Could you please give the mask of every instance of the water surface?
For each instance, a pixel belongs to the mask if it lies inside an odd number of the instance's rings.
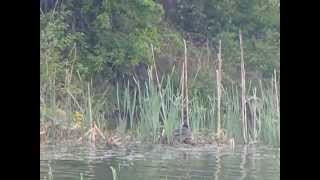
[[[280,179],[280,148],[276,148],[265,146],[256,146],[252,145],[248,146],[236,146],[234,150],[227,148],[220,149],[213,145],[207,145],[199,147],[184,146],[180,147],[174,147],[159,145],[131,145],[127,147],[118,148],[102,147],[97,147],[74,145],[47,145],[41,147],[40,162],[40,179],[49,179],[48,174],[52,174],[54,180],[63,180],[80,179],[81,172],[84,180],[91,180],[95,179],[102,180],[113,180],[111,166],[115,169],[119,180],[146,180],[175,179],[179,180],[190,179],[200,180],[225,179],[229,180],[252,179],[275,180]]]

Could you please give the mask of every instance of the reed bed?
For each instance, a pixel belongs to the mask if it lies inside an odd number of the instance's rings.
[[[182,74],[181,70],[173,68],[172,73],[164,76],[159,80],[155,65],[149,67],[149,80],[142,82],[133,77],[133,81],[128,80],[126,84],[108,85],[102,92],[97,90],[91,83],[87,84],[81,80],[81,75],[77,74],[72,76],[72,68],[65,71],[66,81],[62,82],[58,80],[56,71],[51,71],[42,78],[40,89],[40,108],[41,114],[40,119],[42,139],[49,140],[75,136],[81,137],[95,126],[105,134],[109,131],[116,131],[123,135],[129,134],[144,142],[158,143],[161,135],[164,139],[164,143],[172,143],[172,131],[181,125],[181,110],[184,96],[182,88],[190,88],[190,86],[180,86],[176,75]],[[276,74],[269,82],[258,81],[247,84],[243,81],[227,87],[222,87],[221,63],[218,72],[218,93],[204,94],[198,91],[189,90],[187,102],[188,112],[188,120],[193,132],[215,132],[220,128],[225,129],[229,137],[233,137],[237,143],[259,142],[278,146],[280,142],[280,119],[279,88],[278,78]],[[247,98],[255,99],[247,105],[254,110],[253,119],[248,119],[244,116],[249,112],[242,112]],[[75,112],[81,114],[81,118],[75,118]],[[242,75],[245,70],[242,64]],[[202,81],[196,78],[192,81]],[[47,67],[53,69],[57,67]],[[163,133],[159,130],[163,128]],[[214,75],[217,72],[213,70]]]

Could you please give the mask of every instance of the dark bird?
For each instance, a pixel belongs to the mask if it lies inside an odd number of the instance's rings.
[[[188,144],[192,144],[192,142],[193,138],[191,129],[189,128],[187,124],[182,124],[184,125],[180,128],[175,129],[173,133],[173,142],[176,143],[176,142]]]

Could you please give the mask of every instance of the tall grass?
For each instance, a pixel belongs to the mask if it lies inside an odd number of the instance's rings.
[[[280,125],[280,117],[277,112],[276,98],[272,86],[272,84],[266,84],[263,88],[262,83],[260,83],[261,98],[261,102],[260,106],[262,106],[259,111],[260,111],[260,119],[261,123],[260,128],[261,126],[260,133],[260,139],[269,144],[275,144],[279,145],[280,141],[280,133],[279,129]]]
[[[223,95],[222,100],[225,111],[223,114],[223,119],[222,126],[226,129],[230,136],[234,137],[237,142],[243,142],[242,131],[241,132],[242,127],[241,114],[241,103],[240,99],[239,88],[235,86],[231,86],[230,89],[226,90]]]
[[[135,88],[130,90],[128,85],[123,91],[124,93],[123,97],[129,102],[137,98],[137,105],[123,106],[123,110],[129,114],[136,113],[139,118],[128,121],[127,127],[137,131],[138,137],[144,140],[148,140],[154,143],[158,143],[160,124],[159,118],[165,119],[164,124],[166,142],[170,143],[172,139],[172,133],[175,128],[179,127],[181,115],[181,96],[180,91],[176,90],[172,82],[172,77],[167,76],[164,82],[163,89],[163,99],[161,99],[157,90],[157,85],[151,80],[148,82],[144,83],[144,91],[140,88],[140,83],[137,82]],[[277,114],[275,92],[272,90],[271,83],[266,83],[263,87],[261,81],[260,86],[259,100],[256,108],[258,113],[256,126],[248,126],[250,132],[255,130],[251,128],[256,128],[257,136],[258,141],[265,143],[279,145],[279,132],[278,128],[280,119]],[[224,89],[224,92],[221,98],[222,107],[221,118],[222,122],[221,124],[222,128],[226,129],[230,137],[234,137],[236,142],[243,143],[241,113],[240,87],[234,85]],[[212,95],[205,96],[199,93],[195,92],[191,94],[190,103],[190,120],[192,131],[199,131],[205,129],[212,132],[216,130],[217,126],[216,111],[217,113],[216,98]],[[165,106],[163,113],[166,118],[161,117],[160,109],[162,102]],[[134,96],[130,96],[130,92],[133,92]]]
[[[91,119],[97,123],[98,128],[105,129],[115,128],[120,132],[124,134],[129,131],[133,133],[138,138],[146,142],[158,143],[160,134],[161,121],[163,121],[164,130],[164,139],[166,143],[172,143],[172,131],[180,126],[183,94],[177,78],[182,73],[173,68],[172,73],[162,77],[163,79],[155,81],[153,71],[149,67],[149,80],[141,82],[135,79],[132,81],[127,81],[126,85],[107,85],[103,91],[100,91],[90,83],[89,85],[81,80],[81,75],[78,73],[72,76],[72,66],[66,69],[64,76],[66,80],[59,78],[59,66],[49,63],[45,63],[41,79],[40,92],[40,109],[41,111],[40,122],[49,136],[53,139],[57,137],[61,129],[73,129],[74,124],[73,117],[74,112],[79,111],[84,115],[83,125],[80,129],[82,134],[91,128]],[[269,144],[279,145],[280,141],[280,126],[279,87],[276,75],[270,82],[249,83],[246,94],[253,96],[253,87],[257,87],[256,90],[257,101],[255,106],[257,113],[255,125],[251,126],[247,123],[248,132],[255,131],[258,141]],[[189,114],[190,126],[194,132],[205,130],[209,132],[215,132],[218,127],[217,113],[218,111],[217,106],[218,100],[215,93],[205,94],[200,91],[190,89],[189,94]],[[235,138],[235,142],[243,143],[244,139],[242,130],[243,124],[241,113],[241,94],[240,81],[236,84],[222,88],[220,109],[221,127],[227,130],[228,136]],[[202,81],[195,78],[188,83],[193,85],[193,81]],[[48,129],[48,124],[51,124],[51,130]]]
[[[143,138],[145,140],[151,140],[152,142],[156,142],[158,133],[160,130],[160,123],[159,119],[161,103],[161,99],[157,92],[157,88],[155,84],[151,81],[147,82],[149,83],[145,83],[145,90],[143,93],[141,89],[139,90],[140,94],[138,95],[140,110],[139,114],[140,120],[138,123],[138,127],[137,128],[138,132],[138,136]]]
[[[168,75],[163,81],[162,88],[163,98],[160,98],[157,85],[151,78],[146,82],[136,82],[133,88],[129,83],[123,88],[111,88],[102,93],[92,94],[91,105],[92,103],[92,119],[96,121],[98,127],[103,128],[108,126],[109,122],[116,121],[116,126],[119,131],[124,133],[128,130],[133,131],[139,139],[150,142],[157,143],[159,139],[160,119],[164,120],[165,138],[165,142],[170,143],[172,140],[172,133],[174,129],[179,127],[181,115],[181,92],[174,83],[172,76]],[[279,133],[280,120],[277,109],[277,103],[276,94],[274,88],[274,81],[266,83],[259,82],[257,88],[257,95],[259,99],[257,107],[257,117],[256,128],[258,141],[265,143],[279,145]],[[205,129],[211,132],[216,131],[217,125],[216,111],[217,112],[216,98],[214,94],[210,95],[204,95],[196,91],[192,91],[190,95],[190,109],[189,114],[191,127],[193,131],[199,131]],[[235,138],[236,142],[243,143],[241,113],[240,88],[234,85],[224,89],[221,99],[221,127],[227,130],[229,136]],[[75,111],[81,111],[84,115],[84,129],[90,128],[90,117],[88,105],[88,96],[86,90],[79,88],[78,93],[73,93],[71,100],[70,107],[66,107],[66,103],[60,100],[58,103],[52,103],[53,99],[59,99],[51,96],[58,94],[53,91],[46,91],[50,95],[41,94],[42,101],[41,108],[41,121],[48,121],[47,116],[58,116],[57,109],[61,109],[67,113],[71,114]],[[65,119],[55,119],[57,124],[61,121],[65,121],[64,125],[70,129],[73,121],[66,116]],[[109,115],[116,108],[120,113],[114,117],[110,116],[106,119],[103,113],[108,111]],[[162,102],[164,105],[163,114],[160,113]],[[112,95],[116,94],[115,99],[111,99]],[[68,92],[65,96],[70,96]],[[113,104],[117,104],[115,108]]]

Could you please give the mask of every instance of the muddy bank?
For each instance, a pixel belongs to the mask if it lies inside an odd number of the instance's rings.
[[[92,140],[92,136],[91,132],[80,129],[64,128],[57,128],[53,129],[47,128],[49,129],[42,129],[40,133],[40,144],[42,145],[70,143],[68,144],[90,145],[94,144],[98,146],[103,145],[105,146],[116,147],[135,145],[148,144],[160,144],[160,141],[153,143],[153,142],[138,138],[135,133],[136,132],[121,133],[116,130],[101,130],[102,135],[96,132],[95,131],[95,136]],[[227,141],[222,143],[217,141],[215,137],[215,133],[206,131],[192,131],[192,143],[177,142],[163,143],[163,145],[167,145],[173,147],[202,147],[207,145],[226,146],[234,146],[234,144],[231,144]]]

